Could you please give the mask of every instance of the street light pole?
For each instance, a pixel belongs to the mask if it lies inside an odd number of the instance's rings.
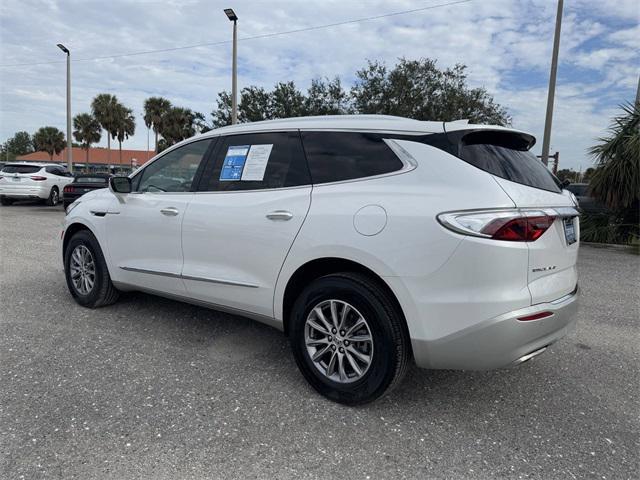
[[[233,9],[225,9],[224,11],[229,20],[233,22],[233,36],[232,59],[232,124],[237,124],[237,22],[238,18]]]
[[[56,44],[67,56],[67,68],[66,91],[66,104],[67,126],[67,167],[70,173],[73,171],[72,145],[71,114],[71,97],[70,74],[70,51],[62,44]]]
[[[542,161],[546,167],[548,162],[550,143],[550,138],[554,104],[554,100],[556,84],[557,69],[560,40],[563,6],[563,0],[558,0],[558,4],[555,29],[551,68],[547,103],[545,123],[542,150]]]

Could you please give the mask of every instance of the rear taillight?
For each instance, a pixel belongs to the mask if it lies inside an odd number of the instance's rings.
[[[63,188],[63,192],[66,193],[70,193],[75,191],[75,188],[71,186],[66,186]]]
[[[34,181],[43,181],[47,180],[47,177],[41,176],[31,176],[30,179]]]
[[[490,239],[517,242],[533,242],[542,236],[551,226],[558,216],[574,215],[574,211],[561,213],[553,209],[507,209],[505,210],[468,211],[444,213],[437,216],[438,220],[444,227],[455,232]]]
[[[553,223],[556,217],[548,215],[541,215],[539,216],[526,216],[518,218],[508,219],[498,219],[492,222],[482,229],[481,233],[489,235],[491,239],[510,241],[536,241]]]

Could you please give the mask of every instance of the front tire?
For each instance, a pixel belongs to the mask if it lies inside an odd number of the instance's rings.
[[[46,201],[46,205],[51,206],[55,206],[58,204],[59,200],[59,193],[58,189],[55,185],[51,190],[49,196]]]
[[[409,339],[403,317],[388,293],[376,282],[364,275],[353,273],[338,273],[319,278],[311,283],[298,298],[293,307],[290,322],[290,341],[296,362],[304,377],[319,393],[334,401],[349,405],[356,405],[370,402],[384,395],[400,382],[406,371],[411,356]]]
[[[90,308],[96,308],[112,304],[117,300],[119,293],[111,281],[106,263],[101,249],[97,240],[92,233],[87,230],[82,230],[73,235],[65,250],[64,259],[65,275],[68,289],[78,304]]]

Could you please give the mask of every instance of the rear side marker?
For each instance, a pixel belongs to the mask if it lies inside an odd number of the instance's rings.
[[[542,312],[538,312],[538,313],[518,318],[519,321],[527,321],[536,320],[549,317],[554,315],[553,312],[548,311],[544,311]]]

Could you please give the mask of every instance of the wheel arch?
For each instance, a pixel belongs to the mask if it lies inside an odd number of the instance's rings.
[[[93,236],[97,238],[96,234],[90,227],[85,224],[81,222],[74,222],[68,226],[65,230],[62,243],[62,248],[63,262],[67,246],[71,238],[78,232],[84,230],[89,231]]]
[[[286,336],[289,332],[289,319],[292,307],[296,299],[299,295],[309,283],[316,279],[333,273],[346,272],[358,273],[366,276],[375,282],[388,294],[398,313],[402,317],[404,325],[408,333],[408,325],[402,308],[397,296],[384,279],[374,271],[358,262],[344,258],[336,257],[324,257],[311,260],[299,266],[289,278],[286,285],[282,298],[282,312],[283,330]]]

